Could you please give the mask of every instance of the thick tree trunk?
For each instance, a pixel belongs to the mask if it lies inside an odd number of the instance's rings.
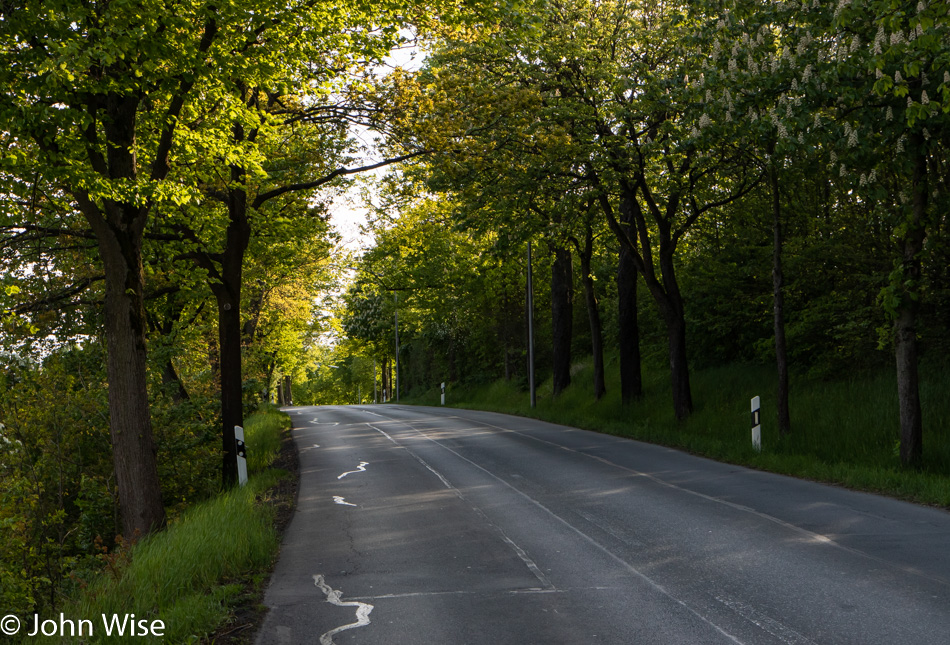
[[[587,226],[584,248],[581,253],[581,261],[582,277],[591,335],[594,375],[594,394],[596,400],[600,400],[606,392],[603,345],[603,329],[595,289],[595,285],[591,270],[591,264],[593,252],[593,239],[591,227]]]
[[[912,286],[901,294],[895,322],[896,369],[899,403],[900,429],[900,460],[905,467],[919,467],[922,460],[922,414],[919,395],[918,359],[916,330],[919,305],[919,291],[917,286],[921,276],[921,254],[925,237],[924,222],[928,199],[928,188],[926,143],[921,134],[912,136],[912,149],[915,155],[912,179],[913,200],[911,212],[904,237],[902,284]]]
[[[73,191],[81,210],[94,231],[106,278],[105,320],[110,428],[117,489],[124,537],[131,542],[163,526],[165,521],[147,392],[145,288],[142,255],[142,240],[148,216],[148,207],[103,200],[101,206],[97,203],[81,188]],[[137,172],[135,125],[139,98],[113,94],[106,97],[104,128],[107,142],[104,159],[100,157],[98,162],[107,178],[136,182]]]
[[[555,258],[552,268],[552,283],[551,292],[552,314],[553,364],[553,394],[556,396],[565,390],[571,383],[571,345],[573,329],[573,266],[571,253],[567,249],[557,248],[554,252]]]
[[[620,247],[617,276],[619,344],[620,359],[621,399],[623,404],[627,405],[641,398],[643,393],[638,317],[638,285],[639,277],[633,252],[624,243]],[[621,205],[621,225],[632,239],[630,207]]]
[[[781,219],[778,172],[773,154],[770,162],[769,177],[770,181],[773,227],[773,266],[772,270],[773,286],[773,322],[777,372],[778,377],[777,408],[779,435],[784,436],[791,432],[789,405],[789,379],[784,314],[784,277],[782,265],[783,235]]]
[[[144,295],[144,278],[141,254],[141,237],[129,231],[110,226],[108,230],[97,230],[99,250],[106,272],[105,329],[108,352],[107,361],[110,425],[116,481],[125,540],[133,541],[163,526],[165,521],[147,393]]]

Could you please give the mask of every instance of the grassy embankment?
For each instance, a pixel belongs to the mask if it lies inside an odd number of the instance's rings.
[[[832,381],[792,377],[790,400],[792,435],[781,439],[778,434],[775,407],[777,385],[774,368],[758,365],[736,365],[695,371],[690,375],[696,412],[687,420],[679,423],[673,416],[668,374],[659,366],[644,371],[644,399],[624,409],[620,402],[618,368],[608,370],[608,394],[600,401],[593,400],[591,370],[586,366],[575,366],[572,386],[555,400],[549,380],[538,388],[538,408],[530,409],[527,393],[505,380],[481,387],[449,389],[446,405],[516,414],[674,447],[722,461],[950,508],[950,371],[950,364],[922,366],[921,396],[924,413],[924,466],[917,472],[900,468],[898,456],[898,410],[894,370],[849,374]],[[758,394],[762,400],[762,451],[758,454],[751,445],[750,399]],[[438,406],[439,390],[433,390],[406,402]]]
[[[291,424],[288,416],[271,407],[246,418],[245,429],[249,460],[249,480],[246,486],[233,489],[194,506],[170,522],[167,529],[140,542],[111,561],[103,574],[84,589],[80,597],[62,610],[64,616],[76,622],[83,617],[92,621],[93,639],[63,638],[63,642],[139,643],[144,642],[186,643],[199,642],[220,627],[229,617],[231,607],[242,600],[248,586],[259,586],[266,577],[278,549],[278,536],[274,526],[272,508],[264,501],[270,488],[288,473],[269,468],[281,447],[281,432]],[[128,637],[106,636],[102,615],[120,617],[135,613],[135,622],[161,620],[164,625],[163,638]],[[33,642],[51,642],[50,638],[36,638]]]

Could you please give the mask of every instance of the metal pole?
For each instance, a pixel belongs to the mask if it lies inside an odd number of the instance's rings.
[[[374,395],[373,400],[374,404],[378,403],[377,394],[377,367],[376,360],[374,357],[374,367],[373,371],[374,381]]]
[[[528,358],[530,401],[530,408],[536,408],[536,396],[534,362],[533,302],[532,263],[531,243],[529,240],[527,248],[527,302],[528,340]]]
[[[396,375],[395,392],[397,404],[399,401],[400,390],[399,385],[399,348],[398,325],[398,294],[394,291],[395,315],[395,343],[396,347],[395,356],[395,369]]]

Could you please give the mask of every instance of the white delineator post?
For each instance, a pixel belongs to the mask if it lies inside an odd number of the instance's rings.
[[[751,399],[752,426],[752,444],[756,451],[761,451],[761,433],[760,410],[760,397],[758,396]]]
[[[248,479],[247,472],[246,448],[244,440],[244,429],[240,426],[235,426],[236,453],[237,457],[237,462],[239,485],[245,485]]]
[[[445,406],[445,382],[441,382],[441,405]]]

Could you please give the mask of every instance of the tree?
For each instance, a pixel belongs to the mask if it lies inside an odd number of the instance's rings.
[[[200,160],[222,158],[229,167],[230,212],[237,213],[248,207],[240,185],[262,162],[251,132],[260,124],[260,114],[250,97],[262,89],[281,95],[310,92],[314,60],[326,60],[321,74],[373,52],[378,33],[388,42],[397,29],[390,22],[375,32],[379,12],[393,8],[387,5],[370,9],[357,3],[275,2],[262,13],[257,2],[241,1],[222,6],[214,2],[63,2],[51,7],[37,0],[3,5],[0,26],[0,129],[4,134],[4,172],[23,178],[38,170],[44,183],[60,191],[87,222],[94,235],[105,275],[105,333],[108,343],[110,424],[125,534],[132,539],[164,524],[146,386],[146,329],[143,242],[152,217],[202,196],[191,170]],[[246,245],[246,232],[238,215],[231,230],[236,249]],[[208,122],[229,128],[231,136],[220,139],[221,129],[206,126]],[[323,58],[327,50],[336,53],[330,61]],[[26,149],[35,150],[35,159],[23,154]]]

